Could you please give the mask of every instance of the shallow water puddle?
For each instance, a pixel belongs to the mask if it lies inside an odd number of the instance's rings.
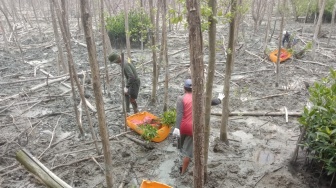
[[[260,163],[261,164],[271,164],[273,163],[275,159],[275,155],[271,152],[266,150],[259,150],[256,154],[256,162]]]

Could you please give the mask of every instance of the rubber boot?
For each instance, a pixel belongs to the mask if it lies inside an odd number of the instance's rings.
[[[130,100],[129,95],[125,95],[126,111],[128,114],[130,111]]]
[[[138,107],[136,101],[135,101],[131,103],[134,111],[134,114],[138,113]]]

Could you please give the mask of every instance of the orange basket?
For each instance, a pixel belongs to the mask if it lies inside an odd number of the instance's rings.
[[[286,61],[286,60],[290,58],[292,54],[287,51],[286,49],[282,48],[281,47],[280,54],[280,62]],[[273,51],[272,51],[269,56],[270,60],[275,63],[277,62],[278,49],[277,49]]]
[[[151,120],[159,119],[159,118],[152,114],[146,111],[142,112],[140,112],[136,114],[130,116],[126,118],[127,124],[128,128],[129,127],[136,132],[141,135],[143,134],[143,130],[139,128],[139,125],[146,123]],[[170,132],[171,129],[172,128],[165,125],[161,125],[163,126],[157,130],[157,136],[150,141],[157,142],[161,142],[167,138]]]
[[[163,184],[159,182],[144,180],[143,180],[141,185],[140,188],[174,188],[170,186],[169,186],[165,184]]]

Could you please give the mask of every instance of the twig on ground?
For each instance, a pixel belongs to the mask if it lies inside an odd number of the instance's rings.
[[[39,156],[38,159],[41,159],[42,155],[50,148],[52,143],[54,139],[55,133],[55,131],[59,123],[59,121],[62,116],[60,116],[57,121],[52,133],[49,145],[48,146]]]
[[[275,97],[282,96],[286,95],[299,93],[301,91],[297,91],[293,93],[291,92],[283,93],[272,95],[267,96],[259,98],[251,99],[248,101],[259,100],[269,98]]]
[[[94,157],[91,157],[94,162],[98,165],[103,173],[105,172],[104,168],[98,163]]]
[[[92,156],[88,157],[75,161],[64,164],[63,164],[56,166],[52,167],[51,170],[54,170],[61,167],[68,166],[78,163],[92,159]],[[102,158],[105,156],[101,155],[99,156],[94,156],[94,158]]]
[[[330,66],[319,62],[310,61],[306,60],[296,59],[296,60],[301,62],[315,64],[327,67],[331,67]]]

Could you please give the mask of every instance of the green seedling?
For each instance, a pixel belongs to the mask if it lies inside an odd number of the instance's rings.
[[[158,129],[149,124],[143,124],[138,127],[143,131],[143,134],[141,135],[145,140],[150,141],[157,136],[158,136],[157,130]]]
[[[306,129],[306,133],[303,142],[300,144],[309,151],[309,158],[313,159],[316,163],[321,164],[321,167],[325,169],[328,175],[336,173],[336,159],[335,155],[336,151],[336,94],[336,70],[331,70],[329,76],[323,79],[319,82],[314,83],[314,85],[309,88],[310,98],[311,107],[305,107],[302,115],[299,121]]]
[[[165,111],[162,115],[160,119],[163,126],[164,125],[170,127],[174,126],[174,125],[176,121],[176,111],[175,109],[172,109]]]

